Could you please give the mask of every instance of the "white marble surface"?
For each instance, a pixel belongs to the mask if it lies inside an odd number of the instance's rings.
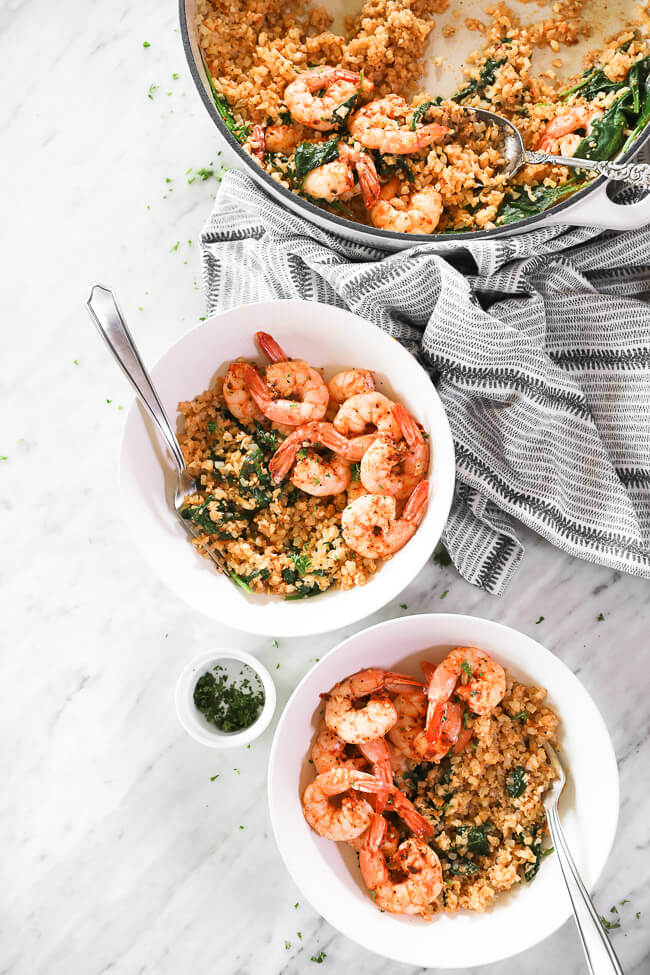
[[[0,789],[2,972],[8,975],[83,975],[147,973],[274,975],[321,971],[411,975],[413,968],[389,964],[340,937],[301,900],[279,859],[269,830],[265,800],[265,769],[273,728],[248,751],[219,755],[198,746],[179,729],[173,709],[173,683],[187,659],[205,648],[234,643],[258,654],[274,669],[281,707],[306,668],[346,633],[279,643],[234,633],[193,615],[146,572],[119,516],[116,457],[129,392],[92,328],[83,305],[92,282],[100,280],[116,288],[146,361],[151,361],[203,313],[196,239],[219,184],[213,179],[188,183],[187,168],[219,167],[219,142],[189,79],[176,26],[175,3],[86,3],[7,0],[0,8],[2,99],[0,107],[4,185],[1,252],[3,345],[2,396],[2,640]],[[627,975],[648,972],[650,906],[648,840],[648,637],[650,614],[648,583],[571,560],[530,536],[526,560],[508,595],[500,601],[483,595],[446,570],[430,565],[400,599],[414,612],[439,609],[487,615],[535,635],[577,671],[605,715],[620,763],[623,803],[616,845],[595,895],[600,911],[628,897],[614,941]],[[574,929],[569,925],[543,946],[485,972],[522,975],[552,970],[572,975],[586,971]],[[376,616],[383,620],[401,612],[396,602]],[[310,956],[324,950],[323,969],[314,969]]]

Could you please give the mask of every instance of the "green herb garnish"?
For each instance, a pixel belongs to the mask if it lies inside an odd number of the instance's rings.
[[[253,675],[258,687],[253,686],[248,678],[244,677],[238,682],[228,677],[224,668],[217,664],[212,670],[202,675],[196,683],[193,696],[195,705],[207,721],[213,724],[222,732],[235,732],[248,727],[254,723],[263,708],[265,700],[264,689],[258,676]]]
[[[509,796],[514,799],[520,797],[525,791],[527,782],[523,766],[519,765],[507,773],[505,780],[506,790]]]
[[[458,102],[462,101],[473,94],[481,91],[494,83],[496,71],[507,62],[507,58],[496,60],[490,58],[486,60],[480,72],[478,78],[470,79],[467,85],[453,96],[453,101]]]
[[[304,142],[298,145],[294,155],[293,164],[293,178],[299,190],[301,190],[308,173],[317,168],[333,161],[339,157],[338,138],[322,143],[316,143]]]

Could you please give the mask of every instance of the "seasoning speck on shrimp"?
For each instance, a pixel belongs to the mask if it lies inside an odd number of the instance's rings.
[[[381,229],[410,234],[430,234],[437,228],[443,211],[442,196],[433,186],[427,186],[416,192],[402,193],[399,179],[393,179],[382,187],[378,199],[370,209],[370,215],[373,225]]]
[[[284,100],[293,119],[303,125],[321,131],[328,131],[338,127],[345,119],[349,110],[346,106],[347,102],[359,94],[366,97],[373,93],[374,85],[367,79],[362,79],[360,74],[340,67],[320,66],[302,73],[285,88]],[[316,93],[324,89],[324,93],[319,97]]]
[[[385,736],[397,719],[397,713],[388,693],[422,693],[423,683],[410,676],[373,668],[358,672],[335,685],[328,694],[324,715],[327,726],[346,742],[353,743],[368,742]],[[359,707],[362,698],[368,699]]]
[[[272,421],[295,427],[315,420],[319,420],[325,415],[329,398],[327,388],[320,374],[306,363],[298,359],[285,362],[273,363],[266,368],[265,379],[250,365],[246,368],[245,375],[246,382],[253,398],[264,415]],[[300,397],[298,401],[288,398],[293,395]]]
[[[399,550],[413,537],[426,511],[429,485],[427,481],[421,481],[415,488],[408,501],[401,518],[397,518],[396,498],[369,494],[359,497],[345,508],[342,515],[343,537],[350,548],[367,558],[386,558]]]
[[[369,493],[391,496],[402,500],[410,496],[415,487],[424,477],[427,472],[429,461],[429,450],[427,442],[417,424],[401,404],[394,404],[392,408],[393,416],[400,426],[404,439],[397,441],[384,434],[380,434],[366,451],[361,459],[360,472],[361,481]]]
[[[348,127],[351,135],[366,148],[393,155],[413,154],[431,145],[442,142],[451,131],[448,127],[435,122],[413,129],[406,123],[410,108],[402,97],[395,95],[389,95],[384,98],[369,103],[357,111],[349,120]]]
[[[422,840],[411,837],[402,843],[391,857],[387,860],[382,848],[386,830],[386,820],[375,814],[359,858],[359,864],[366,886],[372,891],[378,908],[393,913],[413,915],[417,914],[427,918],[431,913],[430,905],[440,893],[443,886],[442,869],[438,855]]]
[[[427,691],[428,704],[427,715],[427,732],[430,740],[435,740],[437,736],[431,729],[435,721],[441,731],[440,710],[453,695],[465,701],[468,707],[474,714],[481,715],[489,713],[502,699],[506,690],[506,677],[504,669],[485,652],[473,647],[457,647],[451,651],[435,669],[429,681]]]
[[[320,774],[307,786],[303,795],[302,803],[304,816],[311,827],[321,836],[336,841],[349,841],[362,833],[368,828],[373,812],[372,806],[359,792],[376,793],[381,792],[385,787],[384,783],[376,777],[360,771],[338,767]]]
[[[381,187],[373,160],[369,153],[351,148],[341,141],[338,145],[339,155],[337,159],[311,170],[302,182],[302,192],[313,199],[328,202],[339,200],[348,200],[357,193],[356,178],[366,208],[373,207],[379,197]]]

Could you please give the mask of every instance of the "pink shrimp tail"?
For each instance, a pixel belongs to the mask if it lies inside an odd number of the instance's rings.
[[[402,404],[398,403],[394,403],[391,408],[392,416],[398,424],[407,443],[411,447],[424,442],[424,437],[416,421],[406,410]]]
[[[269,389],[261,376],[253,366],[247,365],[244,370],[244,380],[249,389],[254,400],[260,408],[269,403],[272,398]]]
[[[365,206],[369,208],[375,204],[379,198],[381,190],[381,185],[372,159],[363,152],[356,163],[356,168],[360,187]]]
[[[289,361],[284,351],[270,334],[262,331],[255,332],[255,339],[263,352],[271,362],[280,362]]]
[[[402,518],[413,523],[417,527],[420,523],[426,511],[429,493],[429,482],[425,480],[419,482],[413,491],[408,500],[403,513]]]
[[[389,805],[393,808],[415,834],[420,838],[425,838],[433,835],[433,825],[419,813],[404,793],[397,789],[394,790],[392,804],[389,801]]]

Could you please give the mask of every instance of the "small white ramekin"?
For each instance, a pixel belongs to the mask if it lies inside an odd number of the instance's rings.
[[[241,650],[229,648],[218,648],[204,653],[191,660],[181,673],[177,682],[175,693],[175,705],[179,720],[185,731],[199,743],[215,749],[228,749],[247,745],[263,733],[269,725],[275,711],[276,699],[275,687],[269,672],[253,655]],[[239,732],[223,732],[207,721],[196,707],[193,696],[197,681],[217,664],[233,660],[247,665],[258,675],[263,685],[265,696],[265,704],[255,723]]]

